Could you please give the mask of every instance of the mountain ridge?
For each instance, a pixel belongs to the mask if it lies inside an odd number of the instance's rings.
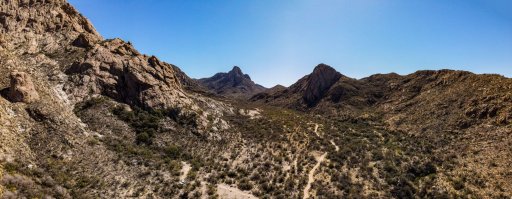
[[[253,82],[248,74],[244,74],[238,66],[234,66],[229,72],[225,73],[218,73],[211,77],[207,78],[202,78],[197,80],[201,85],[216,94],[227,97],[232,97],[237,98],[246,99],[257,93],[264,91],[266,88],[260,85]]]

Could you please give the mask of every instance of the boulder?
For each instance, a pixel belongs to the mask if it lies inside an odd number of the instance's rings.
[[[87,48],[91,48],[98,42],[98,38],[92,35],[88,34],[81,33],[73,42],[72,45],[77,46],[75,47]]]
[[[39,99],[39,95],[35,88],[31,78],[28,74],[23,72],[13,71],[10,75],[10,87],[8,91],[8,98],[13,102],[18,102],[31,103],[36,101]]]

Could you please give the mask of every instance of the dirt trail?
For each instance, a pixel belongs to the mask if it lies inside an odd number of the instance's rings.
[[[319,137],[321,137],[319,133],[318,132],[319,124],[315,123],[312,123],[315,125],[314,129],[314,133]]]
[[[309,198],[309,191],[311,187],[311,184],[315,181],[314,176],[315,178],[315,172],[319,167],[323,161],[324,161],[327,154],[327,152],[325,153],[319,157],[317,157],[317,163],[310,171],[308,175],[308,180],[307,184],[304,189],[303,199],[305,199]]]
[[[225,184],[221,184],[217,185],[217,192],[218,194],[220,199],[258,199],[254,195],[247,193],[238,189]]]
[[[333,140],[330,140],[331,144],[335,147],[335,151],[339,151],[339,147],[337,146]]]
[[[191,169],[191,168],[190,164],[186,163],[187,162],[182,162],[182,166],[183,164],[181,171],[182,175],[180,177],[180,182],[184,182],[188,174]]]

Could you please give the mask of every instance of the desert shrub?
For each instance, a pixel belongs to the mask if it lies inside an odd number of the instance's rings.
[[[216,194],[216,187],[214,185],[210,184],[208,184],[207,189],[207,194],[210,196],[212,196]]]
[[[164,150],[165,155],[169,158],[174,160],[180,158],[182,154],[182,152],[181,148],[175,145],[169,145],[171,146],[167,146]]]
[[[171,108],[164,111],[166,115],[179,124],[185,126],[193,127],[197,127],[197,113],[193,112],[185,112],[180,108],[176,108],[178,107],[174,108]]]
[[[261,174],[258,172],[256,172],[252,174],[250,178],[252,181],[257,181],[261,179]]]
[[[433,174],[437,172],[436,166],[434,165],[430,162],[429,162],[425,164],[414,163],[416,164],[412,166],[408,169],[408,173],[413,176],[411,177],[417,178],[427,176],[431,174]]]
[[[42,196],[42,192],[36,184],[29,178],[28,177],[16,174],[14,175],[8,175],[10,174],[3,176],[2,180],[1,178],[0,184],[4,185],[7,189],[8,190],[17,190],[17,198],[26,198],[24,197],[30,198],[34,198]]]
[[[161,112],[157,111],[146,111],[141,109],[135,106],[132,111],[126,109],[122,107],[117,107],[112,110],[113,114],[117,116],[122,120],[126,122],[135,130],[136,134],[136,140],[137,144],[145,144],[149,145],[152,144],[152,139],[156,133],[161,132],[161,127],[160,125],[161,121],[165,116]]]
[[[237,177],[237,173],[234,171],[229,171],[227,174],[228,177],[232,178],[236,178]]]
[[[455,190],[460,190],[464,188],[465,186],[465,184],[463,180],[461,179],[455,179],[454,181],[453,179],[452,185]]]
[[[242,190],[250,190],[254,187],[253,186],[247,179],[242,179],[238,184],[238,188],[240,188]]]
[[[88,109],[97,105],[102,104],[108,101],[107,98],[103,97],[96,97],[80,103],[75,106],[74,112],[76,113],[81,111],[84,110]]]
[[[401,177],[399,177],[394,185],[393,189],[391,190],[391,194],[395,197],[400,199],[403,198],[414,198],[415,194],[416,194],[416,190],[413,184],[405,178]]]
[[[274,191],[276,187],[272,184],[270,183],[264,183],[261,187],[264,192],[269,193]]]
[[[8,173],[13,173],[19,170],[20,170],[21,165],[19,163],[15,162],[6,162],[5,164],[4,162],[3,169]]]
[[[141,132],[136,135],[136,143],[140,144],[141,143],[151,144],[151,139],[150,134],[149,134],[146,132]]]

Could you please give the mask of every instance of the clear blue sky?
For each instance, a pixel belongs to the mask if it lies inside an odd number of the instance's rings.
[[[444,68],[466,70],[478,73],[498,73],[512,78],[512,0],[286,0],[80,0],[68,0],[81,12],[91,20],[99,32],[106,38],[118,37],[132,42],[141,53],[157,56],[164,61],[177,65],[190,76],[194,78],[208,77],[218,72],[230,70],[234,65],[238,65],[258,83],[270,87],[276,84],[289,85],[310,72],[318,63],[325,63],[332,66],[345,75],[356,78],[362,78],[372,74],[394,72],[406,74],[422,69],[439,69]]]

